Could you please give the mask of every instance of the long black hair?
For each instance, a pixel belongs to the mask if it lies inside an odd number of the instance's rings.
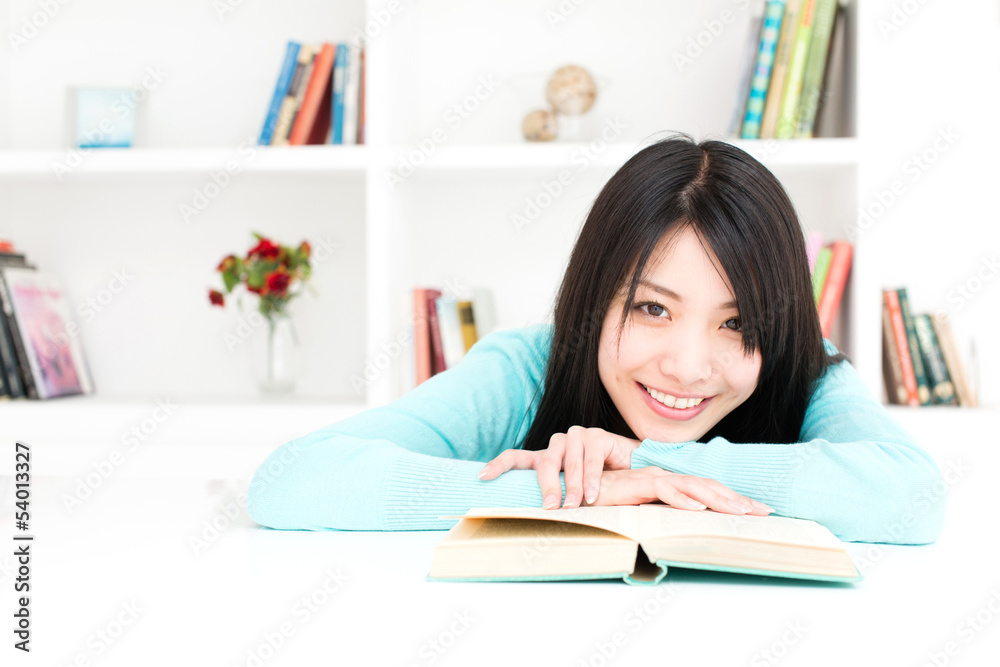
[[[598,354],[602,325],[615,296],[628,288],[618,332],[632,313],[636,288],[659,241],[688,224],[713,252],[730,282],[742,323],[742,350],[748,356],[759,349],[762,365],[753,394],[700,439],[701,443],[719,435],[732,442],[797,443],[813,385],[828,366],[845,359],[844,355],[829,356],[824,349],[801,226],[789,197],[772,172],[743,150],[721,141],[696,142],[688,135],[676,135],[646,147],[627,161],[599,192],[577,240],[555,302],[553,337],[539,407],[521,448],[528,450],[546,449],[552,434],[566,431],[573,425],[596,427],[628,437],[635,437],[605,389],[598,374]]]

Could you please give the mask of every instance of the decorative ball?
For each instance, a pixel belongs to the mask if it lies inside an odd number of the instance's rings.
[[[558,125],[555,113],[547,109],[539,109],[530,112],[525,117],[522,124],[522,131],[525,139],[529,141],[536,142],[552,141],[556,137],[558,129]]]
[[[547,84],[546,93],[547,100],[557,112],[567,115],[577,115],[582,114],[589,110],[595,102],[597,91],[596,83],[588,71],[576,65],[569,65],[560,68],[554,73]]]

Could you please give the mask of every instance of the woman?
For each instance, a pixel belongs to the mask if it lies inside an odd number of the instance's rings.
[[[936,465],[870,394],[849,362],[821,337],[801,230],[794,209],[780,184],[763,165],[730,144],[679,137],[657,142],[634,155],[601,190],[577,240],[556,302],[554,323],[485,335],[456,367],[434,377],[390,405],[373,409],[283,445],[262,464],[251,483],[247,508],[257,522],[274,528],[380,530],[448,529],[469,507],[616,505],[659,501],[679,508],[741,514],[776,514],[817,520],[844,540],[913,543],[933,542],[941,532],[944,510],[943,483]]]

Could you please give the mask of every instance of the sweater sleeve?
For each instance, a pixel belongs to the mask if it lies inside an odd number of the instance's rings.
[[[454,526],[458,519],[438,519],[445,515],[463,515],[470,507],[541,507],[541,495],[535,470],[513,470],[491,481],[477,479],[483,464],[507,448],[520,447],[537,408],[535,397],[543,380],[551,334],[551,324],[491,333],[475,344],[458,365],[427,380],[393,403],[366,411],[281,445],[259,466],[249,486],[247,504],[249,517],[265,526],[284,529],[405,530],[443,530]]]
[[[750,443],[737,445],[717,436],[708,442],[663,443],[646,440],[632,453],[632,469],[653,465],[676,472],[715,479],[749,498],[768,503],[778,515],[816,520],[844,541],[920,544],[936,541],[943,529],[945,497],[943,477],[934,461],[873,397],[852,365],[846,360],[828,369],[814,391],[806,411],[799,442],[791,444]],[[827,342],[828,350],[836,350]]]

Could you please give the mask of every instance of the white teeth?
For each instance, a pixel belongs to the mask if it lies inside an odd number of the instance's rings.
[[[705,399],[699,398],[677,398],[673,396],[665,394],[649,387],[645,387],[648,393],[656,400],[669,407],[673,407],[677,409],[687,409],[698,405]]]

